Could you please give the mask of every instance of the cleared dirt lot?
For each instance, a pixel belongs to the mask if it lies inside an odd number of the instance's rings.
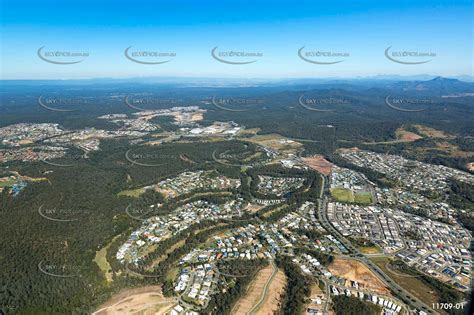
[[[365,142],[365,144],[375,144],[373,145],[382,144],[394,144],[408,142],[412,142],[423,138],[424,137],[416,133],[405,130],[402,126],[395,131],[396,139],[396,140],[385,141],[375,142]]]
[[[302,161],[309,167],[326,176],[328,176],[331,172],[333,165],[333,164],[326,160],[323,156],[319,155],[313,155],[315,156],[306,157],[302,158]]]
[[[245,315],[249,313],[253,314],[266,315],[274,314],[278,310],[282,295],[283,295],[286,284],[286,277],[282,271],[277,269],[275,271],[273,266],[269,265],[258,272],[257,274],[250,284],[245,295],[237,302],[232,310],[231,314]]]
[[[467,163],[467,168],[472,171],[474,170],[474,163]]]
[[[159,315],[164,314],[170,310],[176,304],[174,300],[163,296],[160,286],[148,286],[144,287],[124,290],[115,295],[105,303],[98,308],[92,315],[122,315],[135,313],[139,312],[139,314],[148,315]]]
[[[345,278],[352,281],[356,281],[359,283],[359,287],[366,290],[380,293],[381,294],[390,295],[389,290],[385,286],[366,266],[358,261],[350,259],[346,259],[336,258],[332,264],[328,268],[329,271],[335,275]]]
[[[396,135],[397,139],[402,141],[409,142],[414,141],[420,139],[424,138],[423,137],[415,133],[408,131],[407,131],[402,128],[398,128],[396,131]]]
[[[247,211],[251,213],[255,213],[259,211],[261,209],[265,207],[262,205],[251,203],[249,203],[246,208]]]
[[[286,277],[283,271],[279,270],[272,281],[269,286],[268,292],[264,300],[259,308],[255,309],[254,314],[259,314],[261,315],[266,314],[270,315],[275,313],[279,308],[284,291],[287,281]]]

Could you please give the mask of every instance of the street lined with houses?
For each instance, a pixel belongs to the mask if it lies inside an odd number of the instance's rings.
[[[272,262],[283,256],[289,257],[302,273],[313,278],[325,288],[307,307],[307,313],[329,314],[333,297],[343,295],[379,306],[387,314],[396,314],[401,312],[438,313],[430,305],[416,297],[396,282],[372,261],[370,257],[383,257],[403,262],[421,273],[434,278],[461,291],[468,291],[471,277],[471,261],[469,247],[472,235],[455,220],[456,211],[445,203],[432,201],[420,193],[428,187],[417,182],[397,188],[381,188],[360,172],[333,165],[328,176],[322,176],[322,189],[317,197],[318,203],[306,201],[274,222],[266,222],[265,216],[248,220],[250,203],[232,194],[222,203],[212,203],[202,200],[197,200],[183,204],[167,215],[149,217],[143,223],[118,250],[116,258],[123,263],[138,264],[157,244],[190,228],[193,224],[206,221],[233,222],[249,222],[239,227],[229,228],[211,236],[204,246],[193,249],[180,258],[172,278],[174,293],[179,296],[178,302],[172,310],[171,314],[191,314],[205,311],[214,297],[220,293],[219,288],[230,286],[229,279],[237,279],[248,275],[236,274],[224,266],[231,261],[251,261],[261,259]],[[194,192],[235,190],[241,186],[240,180],[206,171],[183,172],[147,187],[162,194],[165,198],[178,200],[183,195],[188,196]],[[256,190],[261,197],[252,199],[253,205],[262,205],[256,213],[287,202],[287,198],[275,199],[262,196],[289,196],[304,185],[304,177],[259,175]],[[326,264],[304,250],[308,250],[361,264],[374,278],[364,281],[345,274],[334,274]],[[440,168],[436,176],[437,185],[428,188],[439,189],[452,176],[457,176],[460,180],[469,181],[470,177],[457,171]],[[293,158],[293,165],[287,168],[307,169],[298,158]],[[254,312],[263,301],[262,296],[249,312]],[[425,165],[418,166],[423,173],[427,169]],[[349,154],[348,159],[361,162]],[[447,218],[442,222],[437,220],[440,216]],[[397,180],[410,176],[404,173]],[[161,203],[149,206],[160,208]],[[370,158],[373,154],[361,155]],[[425,212],[415,212],[421,209]]]

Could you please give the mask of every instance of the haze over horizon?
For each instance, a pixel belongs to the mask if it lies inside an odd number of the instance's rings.
[[[69,2],[68,6],[50,0],[39,2],[2,0],[1,45],[2,79],[69,79],[159,77],[270,78],[321,78],[336,77],[347,78],[392,75],[412,76],[427,73],[447,77],[472,75],[472,1],[399,1],[392,3],[365,0],[354,3],[345,0],[336,4],[302,1],[289,5],[287,1],[242,1],[238,3],[224,1],[218,5],[208,0],[195,3],[189,1],[155,2],[135,1],[133,7],[124,2],[94,1]],[[58,52],[87,54],[79,58],[57,58],[53,55]],[[165,54],[158,57],[139,55],[143,52]],[[247,56],[228,57],[231,52],[251,54]],[[47,53],[52,54],[53,62],[42,60],[39,55],[48,58]],[[65,61],[73,64],[54,64],[54,61]]]

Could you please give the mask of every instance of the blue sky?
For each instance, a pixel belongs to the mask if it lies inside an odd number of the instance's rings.
[[[1,79],[56,79],[114,77],[163,76],[271,78],[306,77],[349,77],[388,74],[408,75],[427,74],[447,76],[472,75],[473,47],[472,40],[473,24],[473,9],[471,1],[364,1],[317,1],[264,1],[228,0],[214,1],[200,0],[110,1],[100,0],[42,1],[1,0]],[[147,65],[133,62],[124,57],[124,49],[130,46],[136,51],[174,52],[176,56],[166,64]],[[242,65],[233,65],[220,62],[211,57],[211,49],[217,46],[223,51],[257,52],[263,54],[255,63]],[[77,64],[61,65],[45,62],[37,56],[38,49],[43,46],[46,51],[86,52],[90,55]],[[426,64],[408,65],[390,61],[384,55],[384,50],[390,45],[393,51],[428,52],[436,54]],[[305,51],[347,53],[342,62],[329,65],[312,64],[299,58],[297,52],[304,45]],[[316,61],[335,61],[342,58],[318,57]],[[404,61],[421,61],[427,58],[408,58]],[[254,58],[238,58],[231,60],[246,61]]]

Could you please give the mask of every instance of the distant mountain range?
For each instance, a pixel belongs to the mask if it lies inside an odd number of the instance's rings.
[[[429,94],[433,96],[457,96],[466,95],[474,93],[474,82],[469,82],[461,81],[457,79],[452,79],[441,77],[437,77],[430,80],[424,81],[401,81],[388,83],[383,87],[387,89],[399,92],[413,92],[421,94]]]
[[[188,77],[143,77],[121,78],[105,78],[83,79],[59,80],[0,80],[2,85],[79,85],[100,84],[123,83],[162,84],[171,86],[176,85],[192,87],[260,87],[283,86],[322,85],[333,85],[337,84],[342,85],[383,85],[407,81],[412,82],[426,81],[435,80],[441,83],[448,83],[450,80],[468,82],[474,82],[474,76],[465,75],[461,76],[447,78],[425,74],[411,76],[389,75],[381,75],[366,77],[342,78],[337,77],[323,78],[278,78],[274,79],[262,78],[230,78]]]
[[[447,97],[454,98],[474,96],[474,82],[462,81],[454,78],[436,77],[424,80],[400,80],[401,77],[380,76],[376,77],[349,79],[288,79],[284,80],[242,79],[178,78],[147,78],[109,79],[105,78],[85,80],[8,80],[0,81],[0,92],[20,92],[26,90],[32,91],[36,90],[55,89],[59,86],[69,87],[69,89],[111,90],[120,93],[127,93],[132,94],[152,90],[170,95],[181,95],[184,89],[194,91],[195,95],[214,93],[232,95],[242,95],[270,94],[284,92],[300,92],[314,90],[338,90],[342,93],[358,92],[381,95],[414,95],[436,97]]]

